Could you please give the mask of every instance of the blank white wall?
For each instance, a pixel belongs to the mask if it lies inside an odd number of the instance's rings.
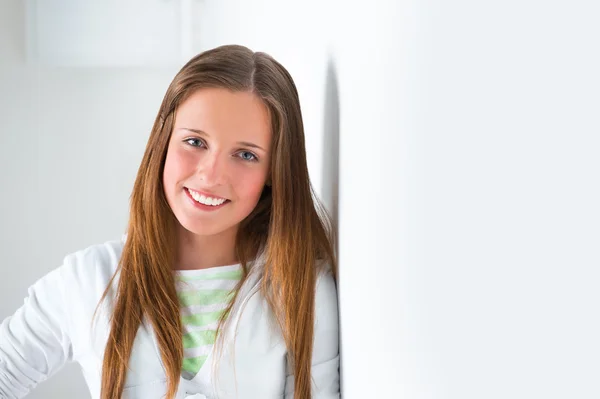
[[[445,398],[599,398],[600,321],[597,315],[600,220],[599,152],[600,58],[597,49],[599,5],[590,1],[544,2],[531,0],[500,2],[400,2],[350,6],[338,1],[339,10],[344,10],[343,26],[333,30],[339,73],[340,101],[340,223],[342,328],[344,397]]]
[[[126,227],[130,192],[153,121],[165,91],[176,70],[65,68],[43,68],[25,64],[24,17],[24,3],[16,0],[2,0],[0,4],[0,180],[2,196],[0,203],[0,252],[2,259],[0,270],[0,320],[12,313],[23,303],[28,287],[36,280],[59,265],[66,254],[96,243],[119,238]],[[78,366],[70,365],[38,388],[28,397],[35,398],[90,398]]]
[[[137,67],[146,66],[174,67],[182,63],[182,15],[185,11],[181,6],[181,1],[111,0],[82,2],[78,0],[55,0],[51,1],[25,0],[27,13],[26,25],[27,31],[27,57],[42,65],[65,66],[84,66]]]

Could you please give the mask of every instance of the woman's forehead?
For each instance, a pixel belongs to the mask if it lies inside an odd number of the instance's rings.
[[[220,88],[208,88],[195,91],[184,101],[179,105],[175,117],[175,129],[198,130],[209,136],[220,135],[235,136],[241,140],[246,136],[251,137],[255,140],[270,140],[271,134],[270,115],[267,107],[257,95],[251,92],[241,91],[232,91]]]

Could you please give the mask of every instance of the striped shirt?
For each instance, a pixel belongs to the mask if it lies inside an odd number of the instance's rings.
[[[225,309],[233,297],[235,286],[242,277],[243,271],[240,264],[193,270],[175,270],[176,287],[180,304],[182,322],[184,333],[183,337],[184,359],[182,369],[182,376],[189,380],[195,376],[204,364],[215,342],[217,325]]]

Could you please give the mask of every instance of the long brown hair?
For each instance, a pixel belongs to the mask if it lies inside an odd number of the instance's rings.
[[[248,273],[248,263],[263,254],[264,263],[261,291],[279,323],[295,378],[295,398],[311,398],[311,363],[313,346],[314,294],[319,267],[328,264],[336,275],[330,219],[315,195],[310,183],[306,159],[303,123],[297,90],[288,71],[268,54],[252,51],[242,46],[228,45],[209,50],[194,57],[177,74],[167,90],[151,132],[132,192],[127,236],[118,268],[100,302],[105,299],[115,278],[119,274],[117,290],[102,367],[101,399],[116,399],[122,396],[134,339],[143,319],[147,319],[154,330],[167,378],[167,399],[175,398],[179,382],[183,360],[182,328],[179,305],[172,271],[176,245],[175,227],[177,222],[166,200],[162,183],[165,159],[178,105],[196,90],[208,87],[218,87],[255,93],[266,105],[270,113],[273,138],[269,180],[255,209],[240,225],[236,241],[236,253],[245,273],[237,288],[244,283]],[[225,311],[224,317],[230,312],[236,297]],[[217,331],[224,325],[222,317]]]

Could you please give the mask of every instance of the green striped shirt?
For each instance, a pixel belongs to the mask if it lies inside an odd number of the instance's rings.
[[[244,274],[240,264],[195,270],[175,270],[175,276],[176,284],[181,311],[181,315],[184,333],[183,337],[184,357],[182,368],[182,376],[186,379],[192,379],[199,371],[205,362],[215,342],[217,325],[220,318],[233,296],[235,286]]]

